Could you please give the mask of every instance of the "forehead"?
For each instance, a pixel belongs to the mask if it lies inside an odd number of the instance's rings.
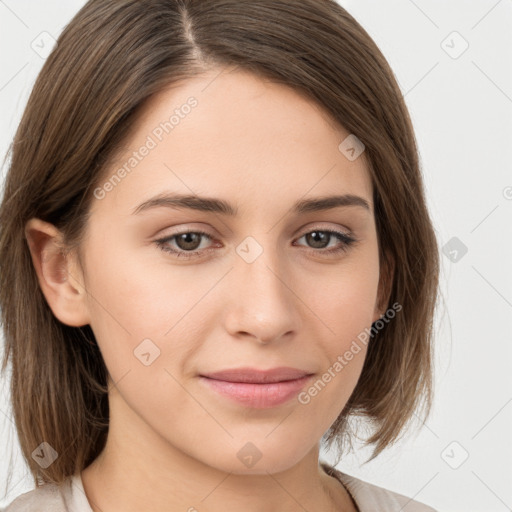
[[[229,198],[240,213],[282,210],[303,197],[350,193],[365,197],[371,206],[372,187],[364,153],[353,161],[338,147],[350,134],[330,117],[318,104],[292,88],[257,76],[245,71],[217,68],[197,77],[179,82],[152,97],[146,104],[116,160],[111,164],[100,186],[110,182],[109,190],[104,199],[96,202],[93,208],[114,208],[127,214],[143,200],[163,192]]]

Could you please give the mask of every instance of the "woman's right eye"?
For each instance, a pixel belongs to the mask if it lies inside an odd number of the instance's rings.
[[[200,241],[201,237],[206,237],[211,240],[212,238],[208,233],[201,231],[186,231],[188,232],[183,232],[157,240],[156,241],[158,247],[165,252],[174,254],[178,257],[190,257],[199,255],[202,253],[195,248],[198,240]],[[172,248],[168,243],[172,241],[181,244],[185,247],[178,247],[178,250]],[[186,250],[191,249],[193,250]]]

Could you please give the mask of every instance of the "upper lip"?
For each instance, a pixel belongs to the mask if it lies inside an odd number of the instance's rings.
[[[253,383],[272,383],[284,381],[294,380],[313,374],[310,372],[299,369],[290,367],[280,367],[264,370],[246,367],[237,368],[224,370],[200,375],[208,378],[232,382]]]

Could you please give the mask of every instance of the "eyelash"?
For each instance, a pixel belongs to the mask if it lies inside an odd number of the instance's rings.
[[[323,254],[328,256],[338,254],[343,252],[347,252],[352,245],[358,241],[355,238],[339,231],[324,229],[313,229],[300,236],[299,239],[311,233],[316,232],[326,233],[333,235],[341,241],[342,245],[338,247],[326,250],[324,249],[316,249],[310,248],[309,250],[315,253]],[[200,230],[195,230],[191,231],[186,231],[177,233],[171,236],[160,239],[155,241],[158,247],[163,251],[174,255],[179,258],[190,258],[201,255],[204,250],[198,251],[187,251],[170,249],[167,243],[172,240],[181,235],[188,234],[195,234],[204,236],[211,240],[213,238],[207,233]]]

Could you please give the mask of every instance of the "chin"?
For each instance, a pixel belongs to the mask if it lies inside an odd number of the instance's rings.
[[[222,471],[240,475],[263,475],[277,473],[285,471],[299,463],[309,451],[302,446],[291,445],[285,448],[273,446],[268,440],[266,442],[250,441],[240,443],[240,447],[235,447],[230,450],[219,453],[212,452],[213,457],[211,461],[203,461]],[[300,439],[299,435],[296,439]]]

